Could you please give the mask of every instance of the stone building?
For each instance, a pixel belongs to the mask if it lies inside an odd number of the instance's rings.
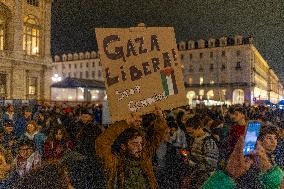
[[[51,65],[52,61],[50,51],[51,5],[51,0],[1,0],[0,3],[0,97],[8,99],[50,99],[51,70]]]
[[[223,37],[219,39],[215,39],[211,38],[207,40],[201,39],[197,41],[183,41],[178,43],[179,54],[183,65],[184,77],[185,84],[188,91],[187,96],[190,104],[202,102],[208,105],[219,104],[223,103],[230,104],[237,104],[246,102],[251,103],[258,101],[270,100],[272,103],[276,103],[282,98],[283,92],[283,87],[277,76],[252,43],[253,39],[250,37],[234,36],[236,37]]]
[[[64,78],[68,77],[75,78],[92,80],[103,81],[102,68],[102,66],[97,54],[95,51],[89,52],[85,52],[64,54],[60,56],[58,55],[57,54],[54,58],[53,69],[53,76],[64,79]]]

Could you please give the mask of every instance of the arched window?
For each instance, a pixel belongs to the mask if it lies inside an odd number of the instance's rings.
[[[189,105],[192,104],[193,99],[195,98],[196,94],[194,91],[189,91],[186,96],[187,100],[188,98],[188,103]]]
[[[213,90],[211,90],[207,92],[207,97],[208,101],[209,99],[213,99],[214,98],[214,94]]]
[[[244,91],[241,89],[237,89],[233,91],[233,104],[243,104],[244,102]]]
[[[29,15],[26,19],[24,24],[24,28],[23,45],[23,49],[26,55],[40,56],[40,29],[39,24],[37,20],[34,16]]]

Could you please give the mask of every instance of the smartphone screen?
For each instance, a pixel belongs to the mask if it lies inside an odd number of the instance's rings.
[[[243,152],[245,156],[249,156],[251,152],[255,150],[258,137],[260,128],[261,128],[261,123],[257,121],[250,121],[248,124],[246,133],[244,146],[243,151]]]

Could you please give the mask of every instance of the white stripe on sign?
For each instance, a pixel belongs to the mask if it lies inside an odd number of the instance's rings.
[[[172,79],[170,74],[169,76],[166,76],[167,82],[168,87],[169,95],[174,95],[174,91]]]

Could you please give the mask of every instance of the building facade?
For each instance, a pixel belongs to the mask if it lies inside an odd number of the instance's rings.
[[[269,100],[273,103],[277,103],[283,96],[283,87],[277,76],[252,43],[253,39],[250,37],[234,36],[236,37],[223,37],[219,39],[214,39],[194,41],[180,42],[178,44],[179,54],[183,65],[184,79],[187,91],[187,97],[189,100],[189,104],[199,103],[201,102],[207,105],[229,104],[252,103],[259,101]]]
[[[57,54],[54,58],[53,69],[53,77],[57,77],[63,79],[67,77],[75,78],[92,80],[103,81],[102,68],[102,67],[99,57],[98,59],[97,52],[93,51],[91,52],[85,52],[64,54],[60,56],[58,55]]]
[[[50,51],[51,5],[51,0],[1,0],[0,3],[0,97],[7,99],[50,99],[51,70],[52,62]]]

